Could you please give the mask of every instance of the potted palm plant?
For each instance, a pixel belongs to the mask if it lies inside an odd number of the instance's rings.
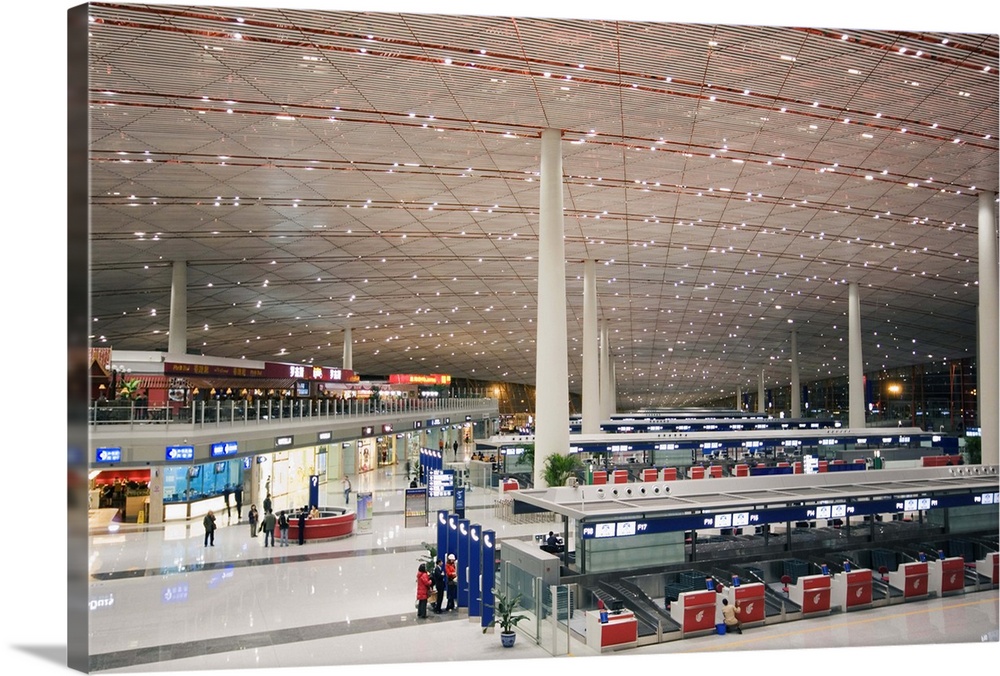
[[[515,612],[520,606],[521,593],[512,598],[502,591],[493,589],[494,603],[487,606],[494,609],[494,616],[490,623],[483,628],[483,633],[494,626],[499,625],[501,629],[500,637],[502,646],[508,648],[513,646],[516,638],[515,628],[517,624],[529,616]]]

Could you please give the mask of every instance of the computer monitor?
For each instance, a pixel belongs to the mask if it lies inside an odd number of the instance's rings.
[[[617,614],[622,612],[624,609],[624,602],[619,599],[612,599],[609,604],[609,610],[613,613]]]

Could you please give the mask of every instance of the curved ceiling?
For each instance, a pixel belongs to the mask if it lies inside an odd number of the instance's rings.
[[[598,260],[598,314],[610,323],[620,407],[679,406],[703,402],[755,384],[762,368],[768,383],[787,384],[791,327],[796,328],[802,382],[847,374],[847,283],[860,285],[865,370],[976,356],[978,193],[998,190],[998,43],[996,35],[681,24],[646,22],[132,5],[90,4],[89,47],[92,326],[94,344],[137,350],[167,349],[172,260],[188,261],[188,346],[213,356],[339,365],[345,325],[352,327],[354,369],[364,373],[427,373],[534,384],[535,374],[539,136],[544,128],[562,129],[570,391],[580,391],[583,259]]]

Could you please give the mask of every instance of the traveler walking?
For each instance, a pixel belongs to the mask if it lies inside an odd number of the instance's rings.
[[[345,500],[345,505],[349,505],[350,501],[350,495],[352,487],[349,479],[347,475],[345,474],[342,481],[342,487],[344,492]]]
[[[223,494],[225,507],[226,507],[227,521],[231,518],[230,503],[231,485],[226,483]]]
[[[427,572],[425,563],[421,563],[418,568],[416,579],[417,586],[416,590],[417,608],[417,617],[423,619],[427,619],[427,605],[429,593],[432,586],[432,582],[430,577]]]
[[[277,523],[277,519],[272,511],[266,510],[262,523],[262,529],[264,533],[264,546],[267,547],[270,539],[270,546],[274,547],[274,531]]]
[[[262,504],[263,510],[265,514],[272,511],[272,501],[270,493],[267,493],[265,498]]]
[[[284,509],[280,514],[277,522],[280,535],[280,546],[284,547],[288,547],[289,521]]]
[[[456,461],[457,459],[457,452],[459,444],[457,439],[456,438],[453,442],[452,446],[453,450],[453,456]]]
[[[216,529],[216,518],[213,511],[209,510],[206,514],[203,520],[203,524],[205,529],[205,539],[204,546],[214,546],[214,533]]]

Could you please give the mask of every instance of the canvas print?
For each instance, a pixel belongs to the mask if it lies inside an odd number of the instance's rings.
[[[386,10],[95,2],[68,10],[70,279],[70,324],[68,657],[69,668],[97,674],[231,670],[510,669],[787,668],[812,655],[891,648],[910,661],[929,648],[982,651],[998,643],[997,305],[998,37],[992,25],[979,30],[801,25],[572,17],[572,12]]]

